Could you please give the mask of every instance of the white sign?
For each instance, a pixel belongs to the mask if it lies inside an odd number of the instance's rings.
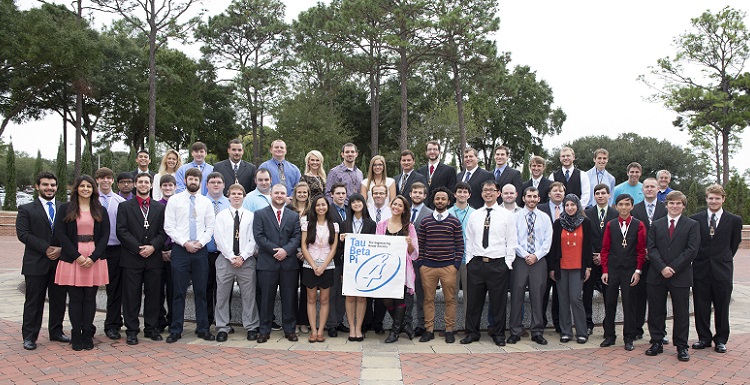
[[[407,246],[405,237],[347,233],[345,240],[342,295],[375,298],[387,298],[402,299],[404,294],[404,288],[406,276],[406,262]]]

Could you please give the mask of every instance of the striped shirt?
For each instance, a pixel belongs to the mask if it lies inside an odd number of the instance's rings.
[[[437,268],[444,267],[452,264],[458,267],[463,259],[464,249],[464,242],[462,228],[460,221],[454,216],[450,215],[446,212],[442,213],[444,217],[440,220],[436,219],[438,213],[434,211],[433,215],[427,216],[421,221],[420,230],[418,233],[419,253],[418,261],[425,266]]]

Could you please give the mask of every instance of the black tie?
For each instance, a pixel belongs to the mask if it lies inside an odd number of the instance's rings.
[[[233,248],[233,252],[236,257],[240,254],[240,242],[239,238],[240,224],[240,219],[238,215],[238,210],[235,211],[234,222],[234,231]]]
[[[715,233],[716,225],[716,214],[714,213],[712,213],[710,220],[710,237],[713,238]]]
[[[484,228],[483,232],[482,245],[484,249],[487,249],[489,245],[489,238],[490,218],[491,220],[490,215],[492,208],[487,208],[487,214],[484,223]]]

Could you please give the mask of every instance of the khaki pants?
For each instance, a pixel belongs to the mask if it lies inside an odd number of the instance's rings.
[[[426,331],[434,332],[435,306],[435,295],[438,282],[441,284],[445,300],[445,317],[446,331],[451,332],[454,330],[456,313],[456,283],[457,269],[452,265],[440,268],[434,268],[425,266],[421,266],[419,270],[422,286],[424,293],[424,305],[425,325]]]

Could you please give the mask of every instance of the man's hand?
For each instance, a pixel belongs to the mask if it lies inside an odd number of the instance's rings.
[[[155,252],[155,248],[151,245],[142,245],[140,246],[139,247],[139,255],[144,258],[146,258],[153,254]]]
[[[634,272],[631,278],[631,282],[630,286],[632,287],[637,285],[640,279],[640,274],[636,272]]]
[[[594,265],[600,266],[599,265],[601,264],[601,260],[600,253],[593,253],[593,257],[592,257]]]
[[[195,253],[201,249],[200,244],[199,242],[195,241],[189,241],[184,244],[185,249],[190,253]]]
[[[606,285],[608,285],[608,273],[603,273],[601,277],[601,281]]]
[[[234,268],[239,268],[243,266],[244,260],[241,256],[236,256],[232,258],[230,262]]]
[[[275,254],[272,256],[279,261],[280,261],[284,260],[287,256],[287,251],[282,248],[278,247],[280,248],[274,248]]]
[[[171,260],[171,250],[167,250],[169,251],[162,251],[162,258],[164,262],[170,262]]]
[[[668,266],[663,269],[662,268],[661,274],[662,274],[664,278],[671,278],[675,273],[674,269],[672,269],[672,268]]]
[[[61,247],[51,246],[49,246],[46,251],[46,256],[51,260],[56,260],[60,257],[61,253]]]
[[[538,259],[536,255],[534,254],[530,254],[525,257],[526,264],[528,265],[532,265],[538,261]]]

